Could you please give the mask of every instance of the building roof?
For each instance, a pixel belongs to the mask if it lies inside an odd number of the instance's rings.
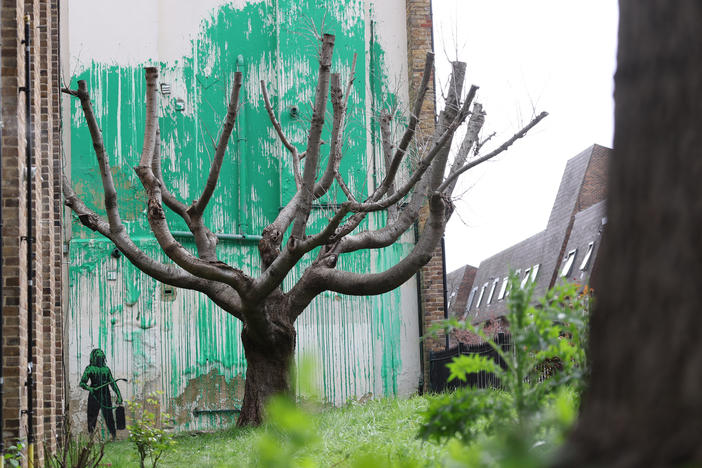
[[[470,265],[466,265],[447,274],[447,292],[449,317],[462,317],[465,312],[466,305],[478,268]]]
[[[606,223],[605,208],[607,163],[611,150],[594,144],[567,162],[555,201],[545,230],[534,235],[484,260],[479,267],[464,306],[464,313],[456,315],[474,323],[480,323],[506,315],[506,279],[511,271],[515,271],[524,282],[536,281],[534,296],[539,298],[562,277],[586,284],[596,260],[603,228]]]

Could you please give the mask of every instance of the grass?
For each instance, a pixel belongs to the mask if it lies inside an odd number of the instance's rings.
[[[314,441],[304,445],[304,455],[316,465],[326,467],[365,466],[433,466],[439,464],[447,449],[434,443],[420,441],[417,436],[422,411],[427,407],[431,397],[416,396],[409,399],[387,399],[358,404],[352,403],[342,408],[326,409],[303,421],[313,425]],[[218,432],[199,434],[182,433],[175,436],[175,445],[162,456],[158,466],[169,467],[234,467],[263,466],[266,461],[259,458],[263,450],[261,442],[265,429],[245,429],[229,428]],[[103,466],[122,467],[138,466],[138,458],[132,444],[128,441],[119,441],[106,444]],[[274,444],[288,444],[291,437],[274,440]]]

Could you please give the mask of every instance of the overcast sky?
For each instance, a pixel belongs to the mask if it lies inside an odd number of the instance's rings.
[[[498,132],[490,143],[499,144],[528,122],[535,113],[546,111],[551,114],[528,135],[495,161],[486,163],[469,172],[455,190],[456,210],[446,230],[446,264],[449,272],[467,263],[478,266],[480,261],[545,228],[565,164],[571,158],[594,143],[611,147],[613,132],[613,76],[615,69],[618,12],[615,0],[434,0],[434,36],[437,59],[437,88],[445,87],[450,68],[449,61],[457,58],[468,63],[467,83],[480,86],[476,100],[484,105],[487,116],[483,134]]]

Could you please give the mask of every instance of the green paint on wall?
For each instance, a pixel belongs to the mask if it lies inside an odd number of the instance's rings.
[[[379,159],[376,134],[367,135],[370,122],[365,108],[370,101],[374,114],[397,103],[384,72],[384,53],[373,36],[367,44],[368,28],[363,0],[271,0],[238,8],[226,4],[202,22],[200,33],[192,43],[191,53],[172,63],[159,63],[162,82],[171,84],[171,94],[162,98],[160,113],[164,178],[171,191],[186,203],[197,197],[204,184],[228,98],[234,71],[239,67],[244,75],[240,116],[224,160],[219,184],[204,218],[214,232],[259,234],[295,192],[289,157],[276,138],[267,118],[258,84],[261,79],[267,83],[280,121],[293,144],[303,151],[316,79],[316,44],[302,18],[309,18],[337,36],[333,67],[346,79],[354,51],[359,53],[354,90],[351,99],[341,170],[353,190],[361,196],[369,191],[367,145],[370,140],[373,158]],[[240,340],[241,322],[223,312],[204,296],[179,289],[174,300],[163,300],[160,285],[122,258],[111,258],[112,244],[74,221],[71,245],[71,348],[79,365],[83,351],[96,345],[105,349],[115,368],[129,373],[132,395],[155,385],[172,401],[194,380],[215,371],[228,382],[241,381],[246,365]],[[348,297],[323,293],[302,316],[297,328],[306,352],[314,348],[324,397],[333,403],[368,391],[388,395],[397,393],[397,379],[402,366],[400,355],[400,292],[369,298]],[[135,243],[150,256],[167,262],[147,226],[144,193],[132,168],[137,164],[142,143],[144,81],[142,68],[94,62],[71,81],[87,80],[112,166],[122,218]],[[78,194],[98,212],[105,212],[99,175],[86,125],[76,101],[71,108],[72,179]],[[340,258],[340,268],[358,272],[387,269],[411,249],[411,243],[402,243],[374,252],[360,252]],[[221,259],[256,276],[259,262],[255,244],[221,241],[219,251]],[[307,256],[285,282],[284,289],[288,290],[314,256]],[[315,209],[312,230],[320,230],[332,211]],[[182,424],[189,429],[205,426],[214,418],[210,414]],[[182,220],[168,211],[167,218],[172,230],[188,230]],[[335,188],[320,203],[338,203],[345,197]],[[372,217],[364,227],[383,225],[383,214]],[[288,111],[294,105],[301,109],[297,119]],[[176,110],[179,98],[186,104],[183,111]],[[195,249],[191,242],[184,241],[186,248]],[[380,376],[373,370],[379,360]],[[322,139],[329,141],[329,127]]]

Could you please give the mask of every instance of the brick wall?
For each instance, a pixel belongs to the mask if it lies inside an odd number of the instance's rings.
[[[593,205],[606,199],[607,193],[607,175],[608,163],[611,153],[611,149],[597,145],[593,145],[592,151],[580,190],[576,210],[581,211],[586,209]]]
[[[2,136],[2,212],[3,304],[2,368],[4,380],[3,393],[3,441],[7,445],[20,441],[27,443],[28,409],[28,302],[27,215],[29,208],[32,214],[33,268],[32,318],[34,323],[32,337],[32,356],[34,407],[32,418],[35,438],[35,458],[39,465],[43,457],[43,447],[54,448],[63,410],[63,389],[61,335],[62,242],[61,229],[59,102],[58,0],[2,0],[1,33],[2,42],[1,60]],[[36,168],[32,175],[33,197],[27,201],[26,134],[27,126],[26,93],[18,91],[25,83],[24,15],[31,19],[30,28],[31,131],[33,139],[32,166]]]
[[[426,53],[434,50],[433,39],[432,6],[431,0],[406,0],[408,67],[408,78],[410,85],[410,102],[414,101],[417,89],[421,80],[426,58]],[[444,265],[441,247],[437,247],[431,260],[420,272],[422,292],[422,309],[424,318],[423,331],[436,322],[444,319]],[[435,92],[434,82],[432,78],[422,109],[418,134],[418,139],[432,134],[435,123]],[[424,343],[423,350],[425,388],[428,388],[429,376],[428,356],[430,351],[444,350],[446,337],[442,334],[434,338],[427,339]],[[426,217],[424,214],[421,224]]]

